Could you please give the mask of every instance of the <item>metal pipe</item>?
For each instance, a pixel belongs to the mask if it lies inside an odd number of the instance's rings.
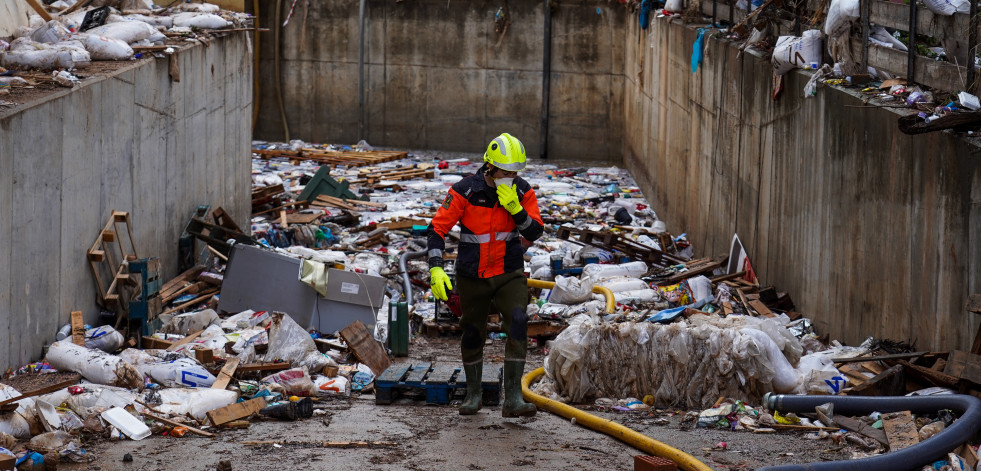
[[[551,15],[550,0],[544,0],[544,26],[543,55],[543,74],[542,97],[541,125],[540,144],[540,158],[547,159],[549,101],[550,89],[551,20]]]
[[[981,428],[981,400],[969,395],[946,395],[903,397],[816,396],[773,395],[767,392],[762,402],[766,409],[784,412],[813,412],[814,408],[826,403],[832,403],[836,414],[852,415],[865,414],[872,411],[886,412],[907,411],[914,413],[935,413],[939,410],[948,409],[961,413],[960,418],[941,432],[915,445],[873,457],[854,460],[814,463],[799,465],[783,465],[760,468],[756,471],[881,471],[905,469],[916,469],[942,459],[951,451],[974,436]]]
[[[870,16],[871,2],[874,0],[864,0],[861,5],[861,20],[863,41],[862,45],[862,73],[868,73],[869,40],[871,27],[870,24]]]
[[[282,8],[282,0],[277,0],[276,5],[275,19],[274,50],[274,62],[275,84],[276,91],[280,113],[282,123],[284,132],[284,137],[286,142],[290,142],[290,135],[283,100],[280,72],[280,35],[282,27],[280,24],[280,17]]]
[[[399,257],[399,267],[402,274],[404,290],[403,295],[408,307],[411,308],[413,304],[411,281],[407,267],[407,259],[418,257],[426,254],[427,250],[419,250],[421,251],[405,252]]]
[[[359,139],[366,139],[364,129],[365,125],[364,92],[364,64],[365,42],[364,38],[365,20],[366,0],[360,0],[359,15],[359,22],[358,77],[358,108],[359,116],[358,120],[359,128]]]
[[[915,80],[915,58],[917,54],[915,45],[916,25],[916,0],[910,0],[909,27],[908,61],[907,68],[907,85],[912,86]]]
[[[968,93],[977,94],[977,90],[975,84],[976,75],[975,70],[975,59],[976,55],[975,50],[978,45],[978,30],[979,26],[978,17],[978,0],[971,0],[969,13],[970,15],[969,22],[968,45],[967,63],[965,65],[967,68],[967,82],[965,85],[965,89]]]

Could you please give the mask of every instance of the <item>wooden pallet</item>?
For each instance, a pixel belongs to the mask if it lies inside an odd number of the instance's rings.
[[[356,178],[349,181],[354,185],[362,185],[366,184],[371,185],[383,180],[394,181],[399,181],[429,178],[435,178],[435,172],[431,165],[426,166],[417,165],[393,169],[381,170],[376,169],[370,170],[361,170]]]
[[[406,158],[409,153],[400,151],[330,151],[313,148],[303,148],[298,151],[288,150],[253,150],[253,154],[261,158],[271,158],[280,157],[295,160],[311,160],[327,164],[342,165],[349,167],[362,167]]]
[[[109,219],[90,248],[87,252],[87,257],[98,287],[98,301],[101,306],[108,309],[117,309],[121,307],[118,287],[128,279],[125,261],[138,259],[131,227],[130,216],[128,212],[118,211],[112,211]],[[124,233],[127,237],[129,243],[124,242]]]
[[[461,366],[446,364],[434,364],[426,362],[414,364],[405,363],[393,364],[375,379],[376,404],[390,404],[399,397],[423,399],[429,404],[449,404],[453,398],[465,396],[466,388],[466,375]],[[499,404],[502,372],[502,364],[484,364],[482,371],[481,387],[483,392],[482,399],[483,404],[492,406]]]
[[[593,231],[567,226],[561,226],[556,234],[559,239],[566,240],[596,247],[613,252],[621,252],[634,259],[643,261],[657,268],[662,269],[675,264],[685,263],[684,259],[664,252],[609,231]]]

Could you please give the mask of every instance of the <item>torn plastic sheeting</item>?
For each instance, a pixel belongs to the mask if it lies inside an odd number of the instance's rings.
[[[721,395],[757,403],[764,392],[795,387],[802,373],[793,369],[769,336],[763,332],[747,334],[742,327],[706,316],[692,316],[705,318],[699,326],[683,322],[666,325],[645,323],[639,324],[597,324],[591,320],[575,320],[554,340],[544,366],[549,377],[556,382],[556,392],[576,403],[596,397],[654,396],[657,405],[675,405],[693,408],[707,408]],[[774,352],[783,360],[778,369],[774,364]],[[611,369],[610,364],[623,366]]]
[[[77,372],[93,383],[123,387],[142,390],[144,385],[142,374],[130,364],[118,357],[98,350],[85,348],[74,344],[68,339],[52,343],[45,358],[53,369]]]
[[[308,371],[321,372],[325,366],[331,365],[336,366],[336,362],[320,353],[309,333],[301,327],[289,316],[279,311],[272,314],[272,322],[269,332],[269,347],[264,357],[266,361],[284,360],[289,362],[291,366],[300,367]]]

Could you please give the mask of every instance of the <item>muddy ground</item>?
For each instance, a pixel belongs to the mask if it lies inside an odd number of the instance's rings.
[[[323,400],[315,405],[327,414],[295,422],[254,418],[249,429],[221,430],[214,439],[188,435],[182,438],[155,435],[141,441],[86,440],[84,447],[98,456],[96,462],[81,464],[62,464],[58,469],[150,471],[159,470],[215,470],[221,460],[230,460],[233,470],[325,470],[348,469],[377,470],[461,470],[523,469],[633,470],[633,456],[644,453],[603,434],[585,428],[559,416],[541,410],[535,418],[502,419],[499,406],[486,407],[475,416],[460,417],[455,405],[429,406],[420,401],[402,398],[390,405],[376,405],[373,394],[363,394],[348,398]],[[850,451],[827,440],[806,440],[801,433],[787,432],[760,434],[742,431],[681,427],[684,411],[664,410],[653,412],[593,412],[597,415],[625,425],[670,446],[678,447],[716,470],[751,469],[766,465],[845,459]],[[410,346],[410,361],[459,362],[458,337],[449,336],[433,338],[417,337]],[[386,442],[363,448],[329,448],[322,445],[328,441]],[[485,349],[485,358],[500,361],[503,354],[503,340],[493,340]],[[543,347],[531,349],[527,370],[542,366]],[[726,442],[726,451],[712,450],[720,442]],[[122,461],[127,453],[132,457],[131,463]],[[592,405],[582,405],[585,410],[594,409]]]

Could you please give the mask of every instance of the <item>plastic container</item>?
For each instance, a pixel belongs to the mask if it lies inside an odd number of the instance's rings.
[[[114,407],[101,413],[101,417],[121,431],[126,436],[134,440],[141,440],[151,435],[150,429],[141,421],[122,408]]]

